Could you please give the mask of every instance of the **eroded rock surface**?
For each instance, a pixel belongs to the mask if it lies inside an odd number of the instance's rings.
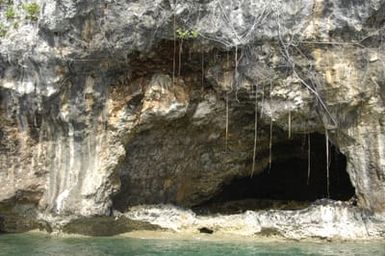
[[[250,211],[240,214],[208,216],[198,216],[191,211],[165,205],[161,206],[141,206],[133,208],[124,215],[129,218],[140,221],[145,221],[163,228],[174,232],[193,235],[199,233],[204,228],[218,234],[228,234],[240,236],[251,236],[274,237],[299,240],[308,239],[344,240],[357,239],[367,240],[368,239],[379,239],[383,238],[384,230],[383,216],[372,216],[368,218],[365,215],[360,209],[348,205],[342,202],[335,202],[319,201],[308,208],[298,211],[283,211],[277,210],[257,211]]]
[[[0,218],[9,219],[12,214],[28,215],[33,224],[20,228],[4,228],[4,220],[0,225],[5,230],[25,230],[35,227],[34,220],[56,227],[55,220],[108,216],[116,209],[124,212],[132,205],[170,203],[185,206],[195,206],[211,198],[234,178],[260,174],[274,162],[291,158],[306,159],[306,150],[299,150],[305,134],[320,133],[346,156],[348,172],[358,200],[358,205],[367,215],[385,213],[385,117],[384,113],[385,85],[384,0],[358,1],[334,1],[302,0],[280,1],[221,0],[173,2],[168,0],[115,2],[111,1],[79,1],[36,1],[40,7],[37,20],[31,20],[22,8],[23,1],[12,1],[18,14],[16,19],[6,18],[7,3],[0,3],[0,21],[7,30],[0,39]]]

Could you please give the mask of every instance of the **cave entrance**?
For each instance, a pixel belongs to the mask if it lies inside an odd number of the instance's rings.
[[[325,136],[320,134],[310,134],[311,143],[310,152],[310,175],[308,179],[308,149],[302,149],[303,154],[296,154],[291,157],[275,161],[273,157],[272,166],[267,168],[261,173],[252,177],[241,177],[235,178],[228,183],[224,185],[216,195],[206,202],[193,209],[199,213],[238,213],[247,210],[274,209],[293,210],[305,208],[318,199],[328,198],[326,162],[326,153]],[[346,169],[346,157],[341,153],[334,146],[330,145],[329,178],[329,199],[346,201],[354,196],[355,192]],[[298,150],[294,148],[287,148],[288,151]],[[275,154],[282,153],[282,149],[278,152],[272,152]],[[298,148],[301,144],[297,143]]]

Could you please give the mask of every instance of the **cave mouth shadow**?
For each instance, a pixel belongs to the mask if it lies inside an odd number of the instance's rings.
[[[193,207],[193,211],[199,214],[213,214],[217,213],[228,214],[239,213],[249,210],[264,210],[269,209],[292,210],[303,209],[307,207],[313,202],[319,199],[326,198],[344,201],[348,200],[354,196],[355,192],[346,169],[346,157],[334,146],[330,144],[329,179],[329,197],[327,186],[328,181],[327,177],[325,136],[320,134],[311,134],[310,160],[310,175],[308,179],[308,150],[302,150],[303,154],[295,155],[289,158],[284,158],[280,161],[273,160],[271,167],[267,167],[263,172],[258,175],[243,177],[235,177],[228,183],[223,185],[217,194],[207,201]],[[296,150],[291,147],[286,150]]]

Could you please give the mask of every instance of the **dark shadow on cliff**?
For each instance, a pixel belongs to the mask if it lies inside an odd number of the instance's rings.
[[[330,160],[329,196],[327,190],[326,154],[325,145],[325,136],[318,134],[311,134],[311,156],[310,175],[308,179],[308,166],[307,155],[274,161],[271,166],[265,169],[261,174],[250,177],[241,177],[235,178],[227,184],[223,185],[219,193],[204,203],[194,207],[195,211],[202,214],[213,213],[235,213],[242,212],[246,210],[277,209],[290,210],[301,209],[306,207],[316,200],[329,197],[329,199],[346,201],[354,196],[354,188],[351,184],[349,176],[346,170],[346,157],[333,146],[331,148]],[[293,150],[292,148],[286,148],[287,152]]]

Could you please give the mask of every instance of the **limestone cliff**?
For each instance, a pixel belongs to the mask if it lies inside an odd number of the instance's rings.
[[[346,168],[358,199],[358,207],[368,213],[381,214],[385,211],[385,0],[325,0],[189,0],[185,1],[153,0],[119,1],[103,0],[71,1],[37,0],[33,13],[24,0],[0,1],[0,230],[26,230],[43,224],[53,228],[62,220],[98,216],[110,216],[115,209],[123,212],[133,205],[169,203],[187,207],[198,205],[217,195],[224,185],[237,178],[260,174],[275,162],[283,162],[292,157],[307,162],[302,145],[306,134],[325,134],[326,150],[337,149],[346,157]],[[333,175],[328,167],[316,167],[311,171],[325,177]],[[332,184],[321,184],[329,194]],[[11,5],[16,15],[8,13]]]

